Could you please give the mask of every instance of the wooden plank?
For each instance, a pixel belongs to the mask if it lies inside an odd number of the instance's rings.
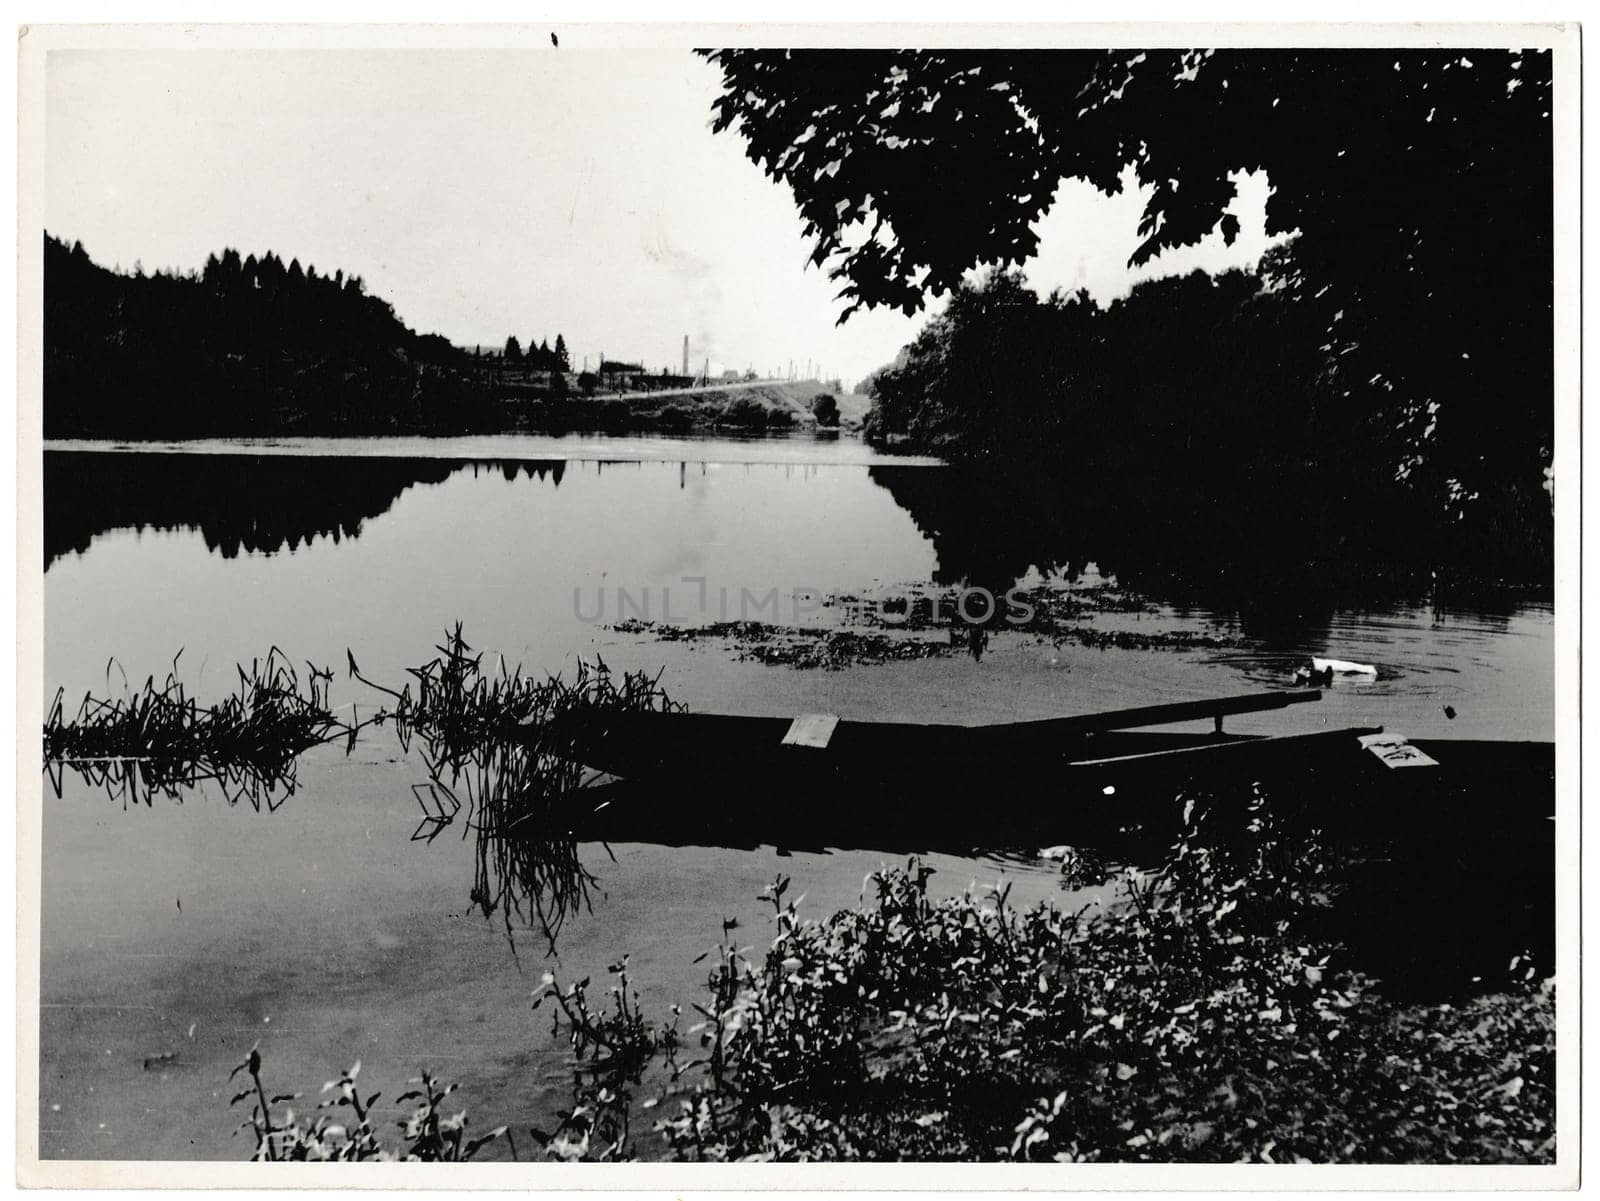
[[[1237,739],[1212,744],[1107,758],[1074,761],[1068,765],[1071,770],[1170,765],[1181,766],[1184,761],[1234,756],[1244,752],[1278,749],[1288,746],[1346,739],[1356,740],[1359,746],[1363,737],[1382,736],[1381,728],[1365,727],[1353,727],[1341,729],[1289,735]]]
[[[1280,709],[1296,704],[1318,701],[1322,697],[1319,689],[1248,694],[1236,697],[1138,707],[1056,719],[1047,719],[985,727],[974,727],[974,731],[1033,735],[1045,733],[1064,735],[1113,730],[1133,729]]]
[[[780,745],[823,749],[827,747],[839,722],[838,716],[833,714],[802,714],[795,717]]]

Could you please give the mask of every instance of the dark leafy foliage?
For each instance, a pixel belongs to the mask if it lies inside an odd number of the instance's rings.
[[[750,431],[757,431],[766,429],[769,423],[769,412],[766,405],[756,398],[747,396],[738,396],[731,400],[724,406],[719,423]]]
[[[676,1005],[662,1025],[645,1017],[624,955],[601,1002],[590,1001],[591,979],[563,985],[547,973],[534,1001],[571,1052],[573,1103],[531,1133],[542,1157],[569,1161],[630,1159],[642,1151],[632,1131],[635,1112],[661,1112],[654,1125],[672,1156],[693,1160],[975,1160],[1538,1163],[1554,1159],[1554,984],[1519,955],[1479,993],[1447,1001],[1399,1002],[1352,968],[1322,919],[1347,885],[1339,854],[1295,811],[1253,789],[1186,800],[1183,832],[1160,869],[1123,872],[1119,900],[1099,911],[1012,906],[1008,887],[935,901],[928,891],[932,870],[917,860],[869,876],[861,905],[820,920],[802,918],[782,875],[761,896],[772,909],[775,937],[760,951],[740,946],[739,922],[726,919],[691,1026]],[[234,1101],[251,1100],[259,1158],[467,1158],[506,1127],[468,1141],[463,1113],[445,1119],[438,1103],[451,1091],[425,1078],[400,1148],[385,1149],[355,1084],[359,1064],[324,1086],[322,1109],[351,1107],[350,1124],[275,1115],[259,1076],[259,1052],[241,1064],[254,1081]]]
[[[840,414],[837,399],[831,392],[820,393],[813,399],[811,408],[818,425],[824,427],[838,427],[840,419]]]
[[[1083,557],[1115,560],[1160,585],[1161,574],[1298,594],[1363,581],[1429,583],[1437,571],[1481,579],[1548,580],[1553,554],[1552,504],[1536,468],[1467,497],[1442,481],[1396,470],[1411,454],[1411,430],[1386,401],[1349,384],[1348,367],[1324,353],[1314,309],[1296,300],[1297,284],[1272,285],[1246,272],[1148,282],[1103,310],[1080,295],[1039,299],[1014,271],[959,286],[946,309],[873,381],[874,403],[865,427],[871,439],[938,450],[957,462],[956,469],[922,481],[888,469],[876,471],[935,538],[970,526],[971,555],[940,554],[943,577],[955,583],[965,568],[974,582],[1001,592],[1032,565],[1045,571]],[[1278,251],[1268,272],[1290,256]]]
[[[931,870],[917,861],[870,877],[871,897],[822,921],[801,919],[782,876],[762,895],[773,906],[777,935],[762,953],[740,949],[726,922],[695,1025],[652,1027],[631,1002],[624,960],[610,1009],[597,1012],[584,1001],[588,980],[563,988],[548,978],[544,992],[579,1057],[611,1070],[606,1084],[586,1083],[574,1112],[603,1123],[607,1141],[568,1140],[567,1158],[612,1158],[627,1151],[623,1108],[647,1058],[665,1058],[671,1080],[657,1127],[677,1157],[702,1160],[973,1159],[1386,1162],[1548,1162],[1554,1153],[1553,987],[1514,959],[1500,991],[1453,1003],[1397,1004],[1341,963],[1341,945],[1318,934],[1318,919],[1340,887],[1335,857],[1306,829],[1279,821],[1258,792],[1205,807],[1190,798],[1186,830],[1160,871],[1126,873],[1121,902],[1096,915],[1043,905],[1019,912],[1003,890],[936,901],[927,892]]]
[[[1553,442],[1551,60],[1548,52],[1343,50],[959,51],[706,51],[724,77],[714,128],[738,130],[752,159],[793,192],[820,263],[841,283],[845,311],[884,304],[915,312],[928,294],[955,292],[973,266],[1022,263],[1037,247],[1036,223],[1064,179],[1083,178],[1108,194],[1120,191],[1127,166],[1150,188],[1134,263],[1214,232],[1235,236],[1233,172],[1264,170],[1273,189],[1267,211],[1269,233],[1295,234],[1293,253],[1268,271],[1305,311],[1292,317],[1302,352],[1315,349],[1340,366],[1341,382],[1327,400],[1354,412],[1329,422],[1338,432],[1358,431],[1367,415],[1382,414],[1400,447],[1380,467],[1461,511],[1483,498],[1515,507],[1539,502]]]

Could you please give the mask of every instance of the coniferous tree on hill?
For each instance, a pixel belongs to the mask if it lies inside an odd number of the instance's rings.
[[[419,336],[403,324],[386,301],[367,295],[359,277],[305,271],[294,258],[287,267],[274,251],[243,257],[233,247],[209,256],[199,275],[160,271],[144,276],[117,273],[96,265],[82,248],[46,235],[44,262],[44,415],[46,436],[163,437],[295,432],[320,433],[482,428],[489,417],[489,399],[469,387],[466,354],[436,335]]]

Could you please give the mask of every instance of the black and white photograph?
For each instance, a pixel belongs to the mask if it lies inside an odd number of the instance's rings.
[[[1578,30],[1568,26],[556,25],[44,25],[19,28],[18,1166],[23,1183],[506,1186],[836,1187],[841,1165],[897,1164],[923,1187],[1335,1186],[1450,1187],[1569,1187],[1578,1177]]]

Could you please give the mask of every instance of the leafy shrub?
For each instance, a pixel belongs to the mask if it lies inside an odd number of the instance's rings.
[[[931,870],[918,862],[871,876],[872,899],[821,922],[800,919],[781,876],[767,892],[778,932],[765,954],[750,959],[727,939],[716,949],[701,1021],[686,1032],[700,1044],[699,1078],[658,1126],[676,1156],[692,1159],[926,1159],[1499,1161],[1548,1159],[1553,1153],[1553,1010],[1551,990],[1520,983],[1509,995],[1451,1006],[1395,1007],[1335,964],[1338,949],[1306,933],[1327,897],[1329,857],[1313,844],[1282,838],[1262,798],[1254,793],[1223,836],[1196,814],[1161,872],[1126,874],[1123,903],[1090,920],[1044,903],[1021,913],[1009,907],[1007,890],[934,902],[926,891]]]
[[[626,432],[632,425],[632,410],[626,401],[616,398],[611,398],[600,401],[592,407],[596,428],[614,432]]]
[[[749,430],[764,430],[768,423],[768,411],[760,401],[748,396],[740,396],[728,402],[723,408],[720,419],[721,423]]]
[[[682,404],[670,403],[662,408],[656,416],[655,423],[661,429],[674,432],[685,432],[695,425],[695,413],[693,409]]]
[[[831,393],[819,393],[814,398],[811,405],[812,412],[816,419],[818,425],[824,427],[837,427],[840,420],[839,408],[836,397]]]
[[[314,1104],[312,1120],[297,1114],[291,1106],[275,1113],[274,1107],[298,1100],[302,1094],[279,1094],[269,1098],[261,1076],[262,1059],[258,1043],[230,1075],[231,1079],[246,1071],[252,1083],[233,1096],[230,1105],[251,1101],[251,1114],[237,1129],[250,1129],[257,1140],[252,1159],[273,1162],[338,1161],[414,1161],[461,1162],[473,1159],[481,1148],[501,1137],[511,1138],[505,1125],[476,1138],[467,1138],[467,1116],[464,1110],[445,1117],[441,1105],[459,1086],[442,1084],[427,1073],[409,1082],[420,1087],[401,1093],[396,1103],[416,1102],[410,1114],[394,1123],[401,1129],[402,1140],[392,1148],[382,1144],[371,1114],[382,1094],[376,1091],[363,1099],[355,1083],[362,1067],[359,1060],[321,1089],[324,1099]],[[340,1107],[351,1111],[345,1121],[333,1120]]]
[[[1185,809],[1185,830],[1161,871],[1124,873],[1121,901],[1093,918],[1045,903],[1020,911],[1009,905],[1009,888],[933,901],[927,893],[932,870],[916,860],[869,876],[870,898],[825,920],[802,919],[781,875],[762,895],[772,909],[776,936],[761,953],[739,948],[728,920],[711,959],[699,1020],[680,1035],[678,1007],[664,1026],[646,1020],[622,958],[604,1005],[589,1002],[589,978],[564,987],[547,973],[533,1008],[549,1003],[553,1032],[569,1044],[575,1075],[573,1099],[551,1130],[531,1130],[545,1159],[606,1160],[630,1157],[633,1096],[651,1072],[665,1073],[666,1091],[640,1107],[669,1106],[654,1125],[675,1157],[694,1160],[972,1159],[1197,1161],[1548,1162],[1554,1157],[1554,989],[1516,959],[1510,988],[1460,1004],[1395,1005],[1337,964],[1339,948],[1308,933],[1328,898],[1332,858],[1313,838],[1287,837],[1255,789],[1239,806]],[[324,1088],[356,1115],[356,1133],[270,1114],[255,1051],[250,1058],[259,1156],[273,1158],[467,1157],[504,1130],[467,1141],[464,1119],[438,1117],[444,1091],[426,1077],[400,1149],[381,1148],[351,1070]]]

